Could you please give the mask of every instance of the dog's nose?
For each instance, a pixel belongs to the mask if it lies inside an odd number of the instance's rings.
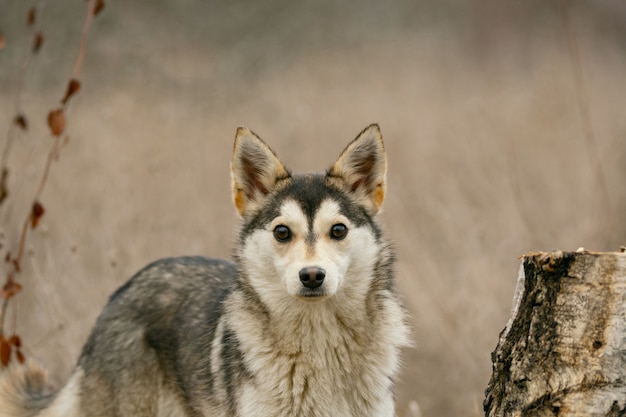
[[[324,281],[325,275],[325,270],[319,267],[305,267],[300,270],[299,273],[300,280],[305,287],[310,289],[314,289],[320,287]]]

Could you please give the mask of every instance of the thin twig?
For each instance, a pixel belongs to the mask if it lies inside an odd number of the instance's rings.
[[[20,116],[23,114],[21,101],[23,90],[23,84],[30,67],[33,58],[37,52],[31,43],[31,46],[22,66],[22,67],[17,76],[14,98],[14,117]],[[4,146],[0,163],[0,170],[6,169],[9,154],[17,134],[16,121],[14,118],[10,124],[7,134],[7,139]],[[39,33],[39,19],[37,16],[31,31],[33,38]],[[41,9],[43,1],[39,0],[34,4],[33,9],[36,14]]]
[[[30,226],[34,227],[42,212],[38,214],[35,209],[36,204],[41,208],[38,202],[48,180],[52,164],[52,162],[56,159],[61,148],[62,142],[66,137],[63,131],[57,132],[52,132],[55,139],[49,152],[39,185],[34,196],[33,202],[25,219],[22,225],[17,255],[9,260],[9,269],[6,276],[5,287],[7,287],[14,283],[14,275],[20,271],[20,264],[24,254],[28,233]],[[72,77],[74,79],[78,78],[81,69],[85,54],[88,31],[92,23],[97,4],[97,0],[89,0],[88,9],[82,33],[79,51]],[[4,328],[6,317],[7,307],[13,295],[4,297],[0,309],[0,335],[4,335]],[[11,130],[9,130],[9,137],[2,155],[2,166],[4,169],[8,154],[8,150],[11,146],[12,140]],[[62,101],[62,110],[64,113],[69,104],[69,94]],[[18,85],[18,98],[21,94],[21,80]],[[16,106],[20,106],[19,97],[16,102]],[[31,65],[28,60],[26,66]],[[32,50],[29,56],[33,55]]]
[[[32,221],[32,210],[24,221],[22,227],[19,244],[17,256],[13,260],[12,264],[15,265],[11,268],[16,272],[19,272],[17,265],[21,265],[21,261],[25,249],[25,245],[29,227]]]
[[[0,335],[4,335],[4,325],[5,321],[6,313],[10,299],[3,299],[1,308],[0,313]]]
[[[9,125],[7,133],[7,139],[4,146],[0,162],[0,166],[2,170],[6,169],[7,164],[8,156],[12,147],[16,133],[16,124],[14,120],[12,120]],[[17,110],[15,114],[19,114],[19,110]]]
[[[87,40],[89,29],[92,23],[94,17],[94,13],[96,5],[96,0],[89,0],[88,11],[87,16],[84,23],[82,31],[79,52],[74,68],[72,75],[72,78],[77,79],[81,71],[86,49]]]
[[[58,155],[59,146],[61,139],[64,137],[60,135],[55,137],[52,147],[49,152],[42,176],[40,182],[39,186],[35,194],[34,201],[39,201],[42,193],[47,182],[52,163]]]

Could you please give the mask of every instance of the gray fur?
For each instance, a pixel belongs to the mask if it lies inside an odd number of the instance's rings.
[[[326,174],[292,175],[258,137],[246,129],[239,129],[233,160],[233,190],[236,206],[244,220],[233,262],[202,257],[184,257],[159,260],[141,270],[111,296],[83,349],[75,371],[67,386],[52,397],[37,396],[26,389],[32,371],[13,372],[0,376],[0,414],[8,416],[76,417],[81,416],[122,417],[177,416],[184,417],[271,417],[394,416],[393,387],[399,364],[399,348],[409,343],[404,311],[395,292],[392,266],[394,257],[373,217],[383,200],[386,164],[379,129],[374,124],[359,135]],[[297,288],[298,280],[292,272],[309,263],[330,271],[319,291]],[[272,225],[279,220],[293,228],[293,240],[279,243],[272,236]],[[333,222],[347,223],[350,229],[345,239],[335,240],[325,234]],[[24,408],[29,405],[41,411],[37,414]],[[311,302],[300,295],[318,297]]]

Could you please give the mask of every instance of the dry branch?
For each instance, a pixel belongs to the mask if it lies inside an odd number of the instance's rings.
[[[528,254],[522,260],[513,310],[509,322],[501,334],[496,350],[492,353],[493,373],[486,392],[484,406],[487,417],[521,416],[626,416],[626,253],[591,253],[586,251],[565,253],[557,252]]]
[[[69,140],[66,133],[67,121],[66,111],[70,100],[80,89],[82,84],[77,79],[81,70],[86,50],[87,36],[95,15],[99,13],[104,7],[104,0],[88,0],[88,8],[81,36],[80,48],[73,72],[61,102],[61,107],[53,109],[48,113],[48,125],[50,133],[54,140],[48,155],[42,176],[34,197],[31,208],[22,224],[17,255],[12,255],[8,250],[4,259],[7,264],[6,279],[0,290],[0,362],[1,366],[7,366],[11,359],[13,350],[19,363],[24,361],[24,357],[20,349],[21,343],[19,336],[15,335],[8,337],[5,325],[8,305],[13,297],[21,290],[22,286],[14,279],[21,270],[21,263],[25,250],[25,245],[29,230],[36,228],[45,211],[44,206],[40,203],[40,198],[47,182],[53,161],[57,160],[61,148]],[[10,126],[4,148],[0,157],[0,205],[8,195],[7,182],[9,171],[7,165],[9,154],[18,128],[22,130],[27,130],[27,120],[21,109],[20,104],[24,74],[30,65],[31,57],[39,51],[43,43],[44,38],[40,31],[36,29],[33,47],[24,65],[24,69],[18,79],[18,85],[15,102],[16,112],[13,122]],[[35,6],[30,9],[27,16],[28,26],[33,26],[39,21],[37,14],[41,0]]]

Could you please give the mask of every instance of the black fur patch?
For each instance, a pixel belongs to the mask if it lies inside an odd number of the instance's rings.
[[[367,213],[365,208],[352,199],[349,194],[329,184],[329,178],[323,174],[302,174],[294,176],[270,198],[266,202],[250,220],[243,225],[240,234],[240,243],[244,241],[246,236],[250,234],[253,230],[265,228],[273,219],[280,215],[280,209],[286,200],[294,200],[299,204],[307,218],[310,226],[322,202],[328,199],[339,203],[341,213],[352,221],[358,227],[366,225],[373,230],[377,239],[381,236],[380,230],[371,217]]]
[[[224,374],[224,379],[226,383],[226,392],[229,411],[231,416],[237,416],[237,399],[239,384],[244,376],[250,379],[250,375],[245,366],[242,353],[239,347],[239,342],[233,332],[226,327],[223,332],[221,358],[222,356],[222,367]]]

